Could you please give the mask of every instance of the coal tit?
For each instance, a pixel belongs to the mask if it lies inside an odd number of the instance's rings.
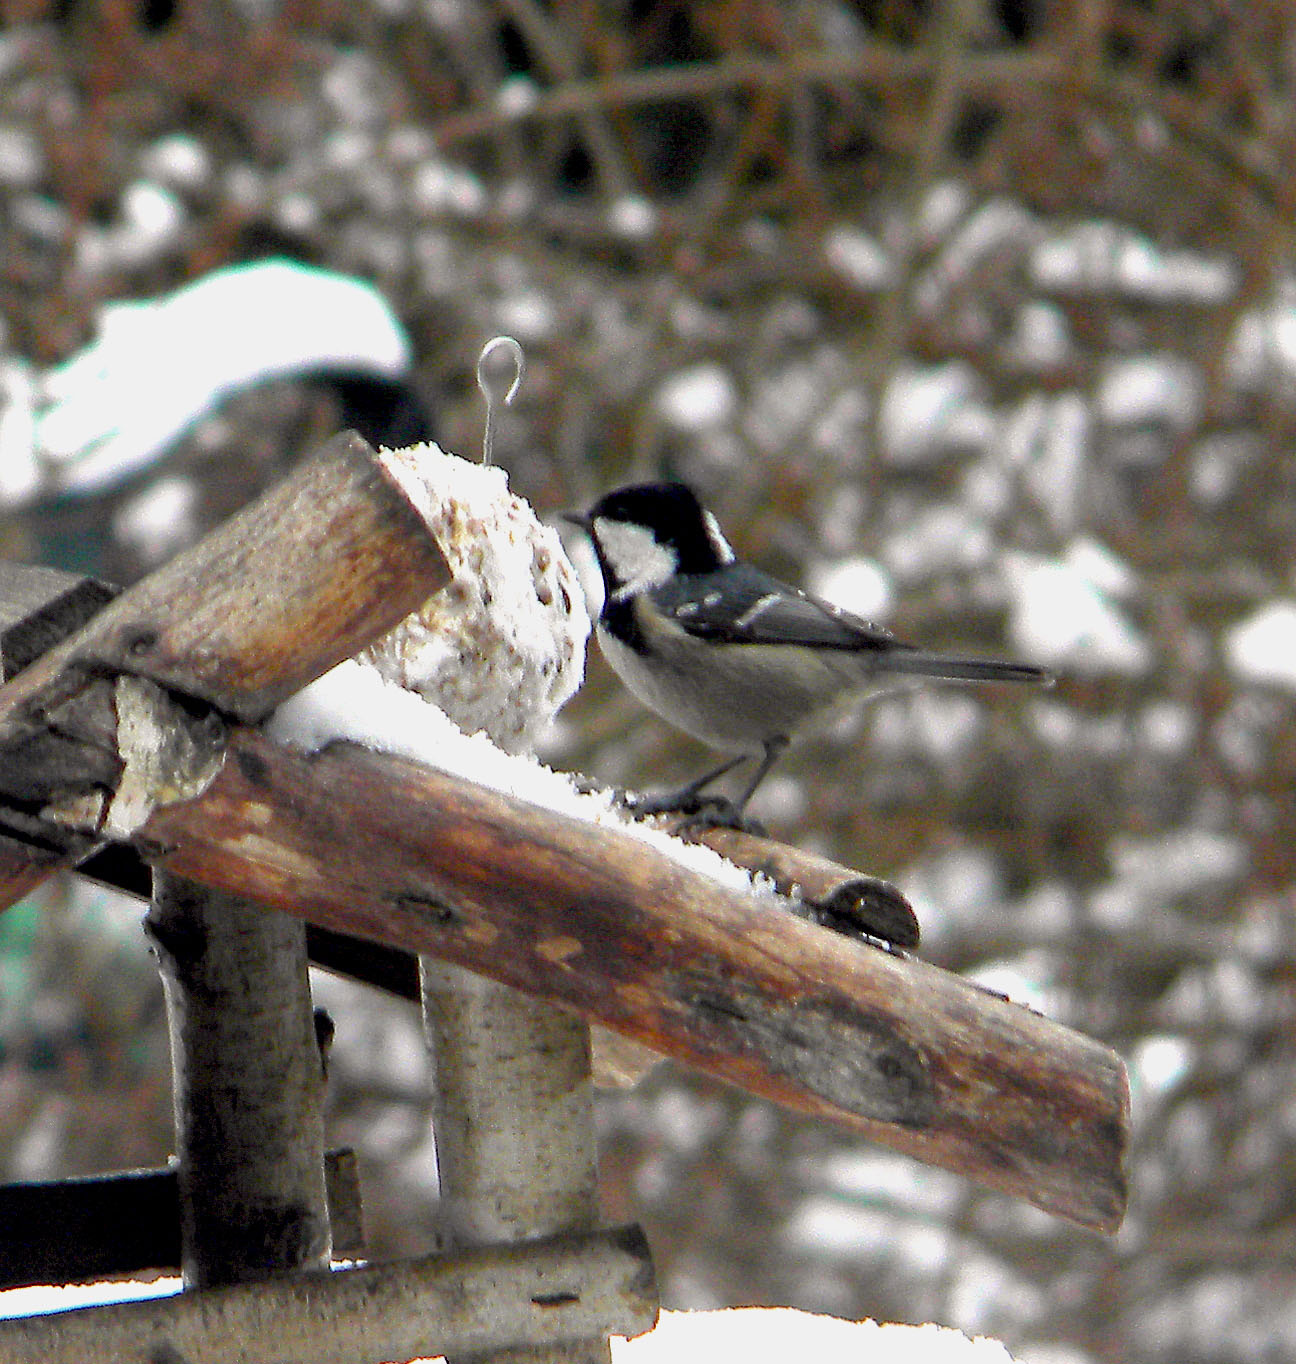
[[[744,807],[792,737],[815,718],[845,699],[880,689],[890,675],[903,674],[967,681],[1050,682],[1047,671],[1029,664],[934,654],[901,642],[880,626],[803,592],[737,559],[714,517],[683,483],[656,483],[623,487],[606,495],[586,513],[566,517],[589,533],[602,574],[606,596],[595,632],[607,661],[631,692],[670,723],[711,747],[738,754],[670,797],[636,804],[637,809],[697,811],[714,806],[708,820],[741,824]],[[702,788],[750,756],[760,758],[755,773],[734,803],[701,797]]]

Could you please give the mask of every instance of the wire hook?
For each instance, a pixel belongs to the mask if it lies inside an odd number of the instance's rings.
[[[510,405],[523,382],[525,371],[525,357],[521,345],[512,336],[500,335],[489,340],[482,349],[476,366],[476,380],[485,400],[486,408],[482,452],[482,465],[491,465],[495,430],[499,404]]]

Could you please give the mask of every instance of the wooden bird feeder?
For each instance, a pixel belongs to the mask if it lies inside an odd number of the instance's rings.
[[[386,631],[447,581],[444,559],[422,521],[364,442],[350,435],[329,443],[278,488],[136,586],[116,594],[98,584],[10,564],[0,574],[0,909],[12,904],[61,867],[154,895],[149,920],[164,965],[176,1071],[178,1162],[176,1169],[0,1191],[1,1281],[40,1282],[167,1264],[184,1266],[186,1290],[170,1298],[0,1322],[0,1354],[6,1361],[272,1359],[359,1362],[538,1348],[527,1359],[606,1360],[608,1336],[649,1330],[657,1314],[650,1260],[639,1232],[598,1225],[589,1094],[589,1023],[600,1025],[746,1089],[1105,1233],[1124,1215],[1128,1100],[1124,1065],[1110,1049],[903,952],[880,950],[869,935],[912,947],[917,931],[903,898],[885,884],[763,839],[717,833],[723,854],[769,874],[787,898],[724,886],[626,833],[557,814],[406,759],[339,742],[311,756],[278,746],[256,727],[278,703]],[[446,1108],[442,1177],[476,1210],[450,1253],[419,1262],[329,1271],[328,1249],[359,1255],[358,1196],[348,1155],[323,1152],[318,1067],[303,988],[307,954],[328,966],[413,998],[421,992],[429,1020],[452,989],[462,1073],[438,1076],[489,1129],[455,1138],[459,1099]],[[532,1111],[498,1102],[485,1035],[498,1025],[493,1001],[521,994]],[[280,965],[249,999],[226,998],[218,961],[260,952]],[[281,1035],[272,1085],[246,1058],[248,1038]],[[239,1109],[207,1127],[214,1094],[237,1089]]]

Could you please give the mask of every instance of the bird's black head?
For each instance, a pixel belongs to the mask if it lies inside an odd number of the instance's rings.
[[[638,592],[661,585],[676,573],[704,573],[733,562],[734,556],[713,515],[703,507],[689,487],[679,483],[657,483],[626,486],[607,494],[583,515],[571,518],[589,532],[601,567],[607,597],[624,599]]]

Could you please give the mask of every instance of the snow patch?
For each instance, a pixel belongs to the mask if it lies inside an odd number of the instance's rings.
[[[926,465],[951,455],[984,449],[994,432],[995,421],[982,395],[980,382],[971,366],[959,361],[932,368],[903,370],[895,375],[887,385],[879,408],[879,429],[883,456],[895,465],[908,466]]]
[[[704,364],[679,372],[668,379],[658,388],[654,401],[655,410],[663,420],[682,430],[700,431],[717,428],[730,421],[736,411],[738,397],[734,383],[727,370],[717,364]]]
[[[1049,235],[1034,247],[1030,264],[1034,282],[1041,288],[1068,294],[1113,292],[1159,304],[1188,303],[1219,306],[1235,296],[1241,279],[1233,261],[1192,251],[1166,249],[1127,227],[1107,221],[1091,221]]]
[[[931,1324],[915,1326],[850,1321],[779,1308],[745,1308],[706,1312],[663,1312],[655,1330],[626,1343],[614,1338],[612,1353],[616,1364],[713,1364],[720,1360],[741,1360],[745,1364],[785,1364],[788,1360],[813,1359],[816,1364],[915,1364],[1012,1364],[1012,1358],[1002,1343],[984,1338],[971,1339],[956,1330]]]
[[[1198,422],[1202,404],[1202,388],[1199,369],[1185,358],[1168,355],[1144,355],[1111,362],[1105,367],[1097,386],[1096,398],[1099,415],[1109,426],[1164,427],[1176,432],[1188,431]]]
[[[395,377],[406,374],[412,358],[408,339],[383,296],[366,281],[282,260],[270,260],[213,272],[158,300],[111,303],[99,311],[97,340],[44,377],[35,433],[37,450],[60,489],[81,492],[102,490],[156,461],[180,434],[235,389],[273,378],[332,367]]]
[[[889,576],[878,562],[870,558],[858,555],[820,561],[810,567],[807,577],[807,585],[810,592],[846,610],[871,620],[883,620],[891,613],[894,599]]]
[[[1274,686],[1290,691],[1296,690],[1296,601],[1280,600],[1269,603],[1225,632],[1222,644],[1230,670],[1245,681]]]
[[[1019,554],[1011,556],[1006,579],[1012,602],[1008,633],[1019,651],[1047,666],[1084,675],[1116,674],[1139,677],[1152,665],[1152,651],[1146,639],[1136,630],[1115,600],[1131,592],[1135,577],[1123,562],[1098,542],[1083,537],[1073,541],[1061,560],[1047,560]]]
[[[838,224],[826,233],[823,242],[824,257],[829,267],[844,278],[848,283],[860,289],[871,291],[882,289],[890,283],[893,273],[888,255],[876,239],[852,226]]]

